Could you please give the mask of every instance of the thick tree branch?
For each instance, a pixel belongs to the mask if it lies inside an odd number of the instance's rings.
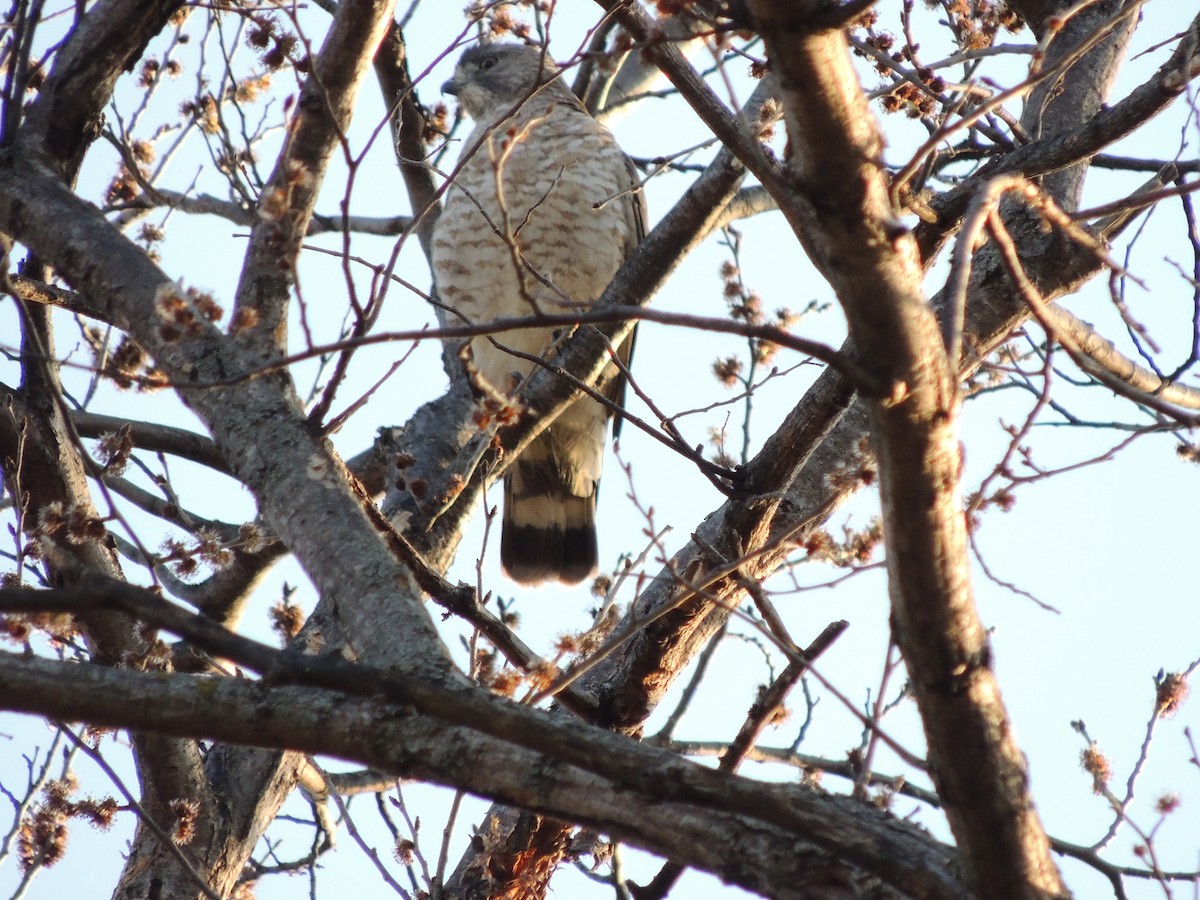
[[[1200,53],[1195,36],[1200,34],[1200,16],[1196,16],[1171,56],[1150,79],[1115,104],[1100,106],[1094,102],[1080,103],[1078,110],[1089,109],[1089,117],[1081,121],[1078,114],[1071,116],[1071,127],[1048,127],[1039,139],[1009,152],[988,163],[964,183],[937,196],[929,205],[937,220],[918,224],[915,230],[922,257],[928,265],[957,228],[978,185],[998,175],[1012,173],[1032,177],[1055,172],[1085,162],[1095,153],[1134,131],[1159,114],[1180,97],[1190,81],[1200,75]],[[1089,70],[1104,73],[1102,80],[1090,84],[1076,72],[1066,79],[1076,93],[1082,89],[1107,96],[1114,70],[1113,64],[1098,67],[1096,58],[1091,58],[1084,64]],[[1051,45],[1055,52],[1067,52],[1074,42],[1068,34]],[[1086,31],[1092,17],[1081,16],[1078,23],[1072,20],[1073,28]],[[1067,108],[1059,95],[1053,95],[1057,109]],[[1060,0],[1055,0],[1054,6],[1065,6]],[[1046,123],[1054,122],[1053,117],[1045,116]],[[1057,82],[1047,87],[1057,90]]]
[[[169,454],[201,464],[221,473],[228,474],[228,469],[221,454],[212,440],[187,429],[147,422],[131,422],[121,417],[93,413],[86,410],[76,410],[71,413],[71,419],[82,438],[97,438],[106,433],[115,433],[124,428],[130,428],[130,435],[135,447]]]
[[[29,110],[17,140],[23,151],[45,159],[69,182],[73,183],[86,151],[99,134],[101,112],[109,100],[118,78],[135,64],[151,39],[165,27],[169,19],[184,5],[182,0],[101,0],[88,10],[54,60],[52,71]]]
[[[1164,381],[1158,374],[1140,365],[1121,352],[1089,324],[1057,304],[1043,304],[1038,315],[1049,325],[1054,335],[1070,342],[1081,356],[1075,361],[1088,373],[1101,378],[1111,377],[1142,394],[1151,396],[1184,409],[1200,410],[1200,389],[1175,382]]]
[[[316,613],[327,637],[346,636],[362,656],[418,669],[431,678],[444,678],[453,670],[419,599],[420,590],[370,525],[336,458],[322,437],[308,432],[292,391],[278,380],[263,379],[239,389],[191,392],[188,399],[207,424],[235,476],[256,492],[265,519],[313,575],[324,600]],[[178,383],[216,378],[251,368],[256,358],[219,332],[140,250],[119,234],[93,207],[70,194],[57,177],[19,152],[7,154],[0,178],[0,226],[54,266],[59,275],[98,307],[102,317],[133,336]],[[322,125],[313,129],[313,143],[301,127],[289,147],[299,169],[281,164],[274,187],[287,195],[277,229],[259,242],[261,273],[269,273],[243,326],[251,326],[256,313],[279,312],[287,302],[288,272],[263,246],[271,236],[302,235],[319,175],[348,118],[353,92],[374,48],[355,29],[378,27],[387,18],[374,8],[370,16],[352,2],[342,10],[342,28],[327,46],[331,55],[317,60],[308,106],[301,104],[301,118],[319,118]],[[196,846],[216,888],[228,887],[294,781],[298,757],[215,749],[204,760],[213,795],[222,794],[223,806],[202,820],[205,839]],[[175,867],[169,856],[155,854],[153,842],[138,840],[118,893],[134,897],[143,891],[142,878],[160,878]],[[176,796],[198,795],[198,759],[192,746],[192,765],[162,759],[154,749],[139,758],[149,772],[188,774],[191,787],[156,791],[151,808]],[[191,310],[184,337],[165,324],[180,308]],[[258,319],[269,339],[276,337],[270,320]],[[348,80],[340,79],[338,65],[347,66]],[[295,193],[289,193],[293,176],[300,180]]]
[[[872,407],[872,437],[879,458],[895,632],[911,675],[930,747],[932,773],[977,887],[986,897],[1055,896],[1064,891],[1027,789],[1024,761],[1011,736],[969,584],[965,531],[957,489],[961,461],[953,426],[957,413],[956,373],[948,372],[935,321],[921,295],[921,269],[913,246],[892,222],[886,186],[877,168],[880,145],[840,33],[810,30],[809,7],[801,2],[782,8],[750,4],[782,82],[785,116],[793,149],[789,167],[818,230],[805,240],[847,310],[851,331],[864,357],[905,388],[903,393]],[[964,741],[973,751],[961,754]]]
[[[408,66],[408,52],[403,33],[398,23],[392,22],[382,40],[373,60],[375,74],[389,112],[389,123],[398,162],[413,213],[425,213],[417,228],[417,234],[425,254],[429,255],[433,229],[437,215],[436,199],[438,195],[431,168],[423,163],[427,154],[425,131],[428,124],[426,110],[419,102]]]
[[[396,0],[343,0],[299,97],[286,144],[260,197],[257,220],[251,235],[236,295],[234,318],[246,324],[242,332],[244,343],[267,358],[286,352],[287,309],[296,261],[331,155],[343,144],[357,96],[371,60],[390,23]]]
[[[670,566],[642,594],[629,616],[644,620],[665,607],[676,607],[680,584],[670,573],[706,565],[707,547],[729,546],[754,555],[754,570],[765,578],[792,552],[793,543],[822,521],[861,485],[851,479],[829,480],[828,473],[862,456],[866,433],[866,414],[862,401],[851,405],[854,391],[836,372],[825,372],[746,468],[747,499],[728,503],[709,516],[696,532],[701,541],[689,543],[676,554]],[[683,606],[640,632],[585,679],[585,689],[599,697],[606,721],[618,727],[635,729],[672,683],[661,673],[674,671],[713,634],[741,591],[735,584],[709,586],[714,605]],[[1029,313],[1013,292],[1000,264],[986,258],[972,269],[965,332],[978,355],[967,361],[964,376]],[[1048,300],[1074,291],[1102,268],[1093,254],[1060,242],[1028,222],[1020,235],[1027,271]],[[1068,103],[1055,109],[1051,118],[1067,131],[1086,121],[1095,111],[1086,106]],[[1099,80],[1086,71],[1069,73],[1068,79]],[[973,179],[961,189],[968,194],[978,182]],[[845,346],[841,352],[853,356],[853,347]]]
[[[162,188],[152,188],[135,199],[111,209],[115,210],[149,210],[165,208],[195,215],[214,215],[241,226],[253,228],[258,218],[254,210],[244,205],[207,194],[193,195]],[[409,216],[376,217],[351,215],[343,216],[314,213],[307,224],[305,236],[346,231],[354,233],[384,236],[399,236],[412,224]]]
[[[536,811],[592,825],[772,896],[812,896],[786,883],[804,884],[829,864],[828,852],[847,859],[901,892],[933,897],[960,895],[944,847],[867,805],[805,789],[760,784],[694,765],[663,751],[631,743],[617,735],[487,695],[476,688],[390,673],[338,659],[279,651],[239,636],[117,581],[75,592],[0,591],[0,609],[73,609],[88,601],[134,612],[209,651],[264,674],[265,681],[149,675],[0,655],[0,700],[7,708],[188,736],[206,736],[258,746],[290,747],[352,759],[381,770],[457,786]],[[364,721],[378,740],[362,741]],[[781,851],[794,859],[781,866]]]

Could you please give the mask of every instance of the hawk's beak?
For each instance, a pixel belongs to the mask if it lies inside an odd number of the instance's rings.
[[[460,91],[460,84],[452,78],[443,82],[440,89],[442,94],[448,94],[456,96]]]

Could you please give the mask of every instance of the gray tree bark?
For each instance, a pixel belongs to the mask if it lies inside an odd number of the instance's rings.
[[[1014,171],[1035,178],[1063,209],[1075,207],[1090,155],[1141,125],[1181,93],[1200,65],[1187,42],[1148,85],[1111,107],[1103,106],[1135,23],[1136,4],[1106,0],[1072,17],[1049,45],[1046,68],[1079,58],[1032,88],[1022,125],[1035,138],[932,202],[933,218],[907,232],[879,166],[879,138],[838,26],[825,4],[749,2],[748,15],[766,43],[794,152],[782,166],[762,153],[753,133],[719,102],[670,43],[650,53],[727,146],[616,277],[602,303],[644,305],[680,259],[724,217],[748,169],[758,177],[847,311],[852,341],[842,350],[892,390],[860,398],[844,373],[827,369],[744,471],[731,499],[707,518],[617,628],[650,621],[560,697],[576,718],[518,708],[467,683],[454,669],[424,606],[428,596],[496,630],[475,597],[441,581],[484,483],[470,463],[482,438],[464,429],[471,398],[461,383],[386,437],[381,454],[415,459],[405,472],[427,484],[425,497],[393,489],[384,510],[408,523],[400,536],[304,414],[287,374],[260,370],[286,353],[286,320],[296,258],[328,160],[335,153],[372,60],[385,93],[409,113],[395,128],[405,179],[426,238],[437,200],[414,137],[404,46],[387,0],[343,0],[299,100],[294,130],[263,194],[271,214],[257,218],[236,298],[237,331],[226,335],[195,311],[183,330],[167,314],[192,302],[155,264],[70,187],[114,84],[181,4],[114,1],[95,4],[73,32],[0,162],[0,230],[32,251],[40,268],[23,273],[42,283],[52,270],[72,287],[79,311],[126,331],[151,353],[213,437],[203,448],[255,493],[262,521],[311,576],[322,599],[292,655],[238,643],[108,586],[122,574],[107,539],[56,547],[56,588],[35,601],[78,611],[94,648],[94,665],[70,667],[0,655],[0,706],[134,729],[144,808],[169,831],[173,799],[199,802],[198,836],[184,848],[191,869],[147,827],[139,830],[116,897],[203,896],[195,874],[214,892],[228,896],[258,840],[297,781],[303,752],[326,753],[477,793],[532,815],[506,818],[507,834],[462,861],[450,892],[482,897],[502,890],[493,873],[553,872],[569,823],[585,824],[769,896],[1064,897],[1005,712],[969,584],[959,483],[959,380],[978,360],[952,361],[936,315],[951,300],[923,294],[922,274],[989,178]],[[958,842],[955,851],[854,801],[711,772],[631,741],[673,682],[746,592],[780,566],[797,539],[823,523],[857,486],[826,478],[868,438],[879,460],[894,631],[914,683],[930,749],[931,772]],[[95,519],[84,462],[52,368],[36,365],[0,414],[0,455],[21,459],[35,508],[59,502]],[[1013,203],[1003,213],[1027,275],[1046,300],[1063,295],[1104,269],[1101,261]],[[974,258],[962,331],[984,353],[1030,315],[993,244]],[[143,656],[138,620],[155,622],[269,677],[260,682],[103,667]],[[509,459],[582,390],[550,368],[533,378],[525,399],[540,414],[499,436]],[[553,364],[590,384],[631,324],[580,329]],[[27,302],[24,322],[27,355],[54,358],[46,310]],[[1038,35],[1069,3],[1012,1]],[[651,28],[637,8],[604,3],[638,40]],[[31,602],[28,592],[0,591],[0,610]],[[343,647],[360,665],[315,658]],[[197,736],[225,742],[200,759]]]

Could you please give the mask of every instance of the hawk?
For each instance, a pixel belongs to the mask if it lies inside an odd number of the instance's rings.
[[[635,171],[609,131],[596,121],[562,80],[557,66],[540,48],[504,43],[479,45],[465,51],[442,91],[457,96],[460,107],[476,124],[464,145],[468,154],[445,193],[445,202],[432,239],[432,265],[441,302],[466,320],[477,324],[503,318],[572,312],[595,303],[644,233],[644,207]],[[572,585],[595,573],[598,557],[595,518],[596,496],[611,409],[588,396],[574,402],[524,450],[505,475],[500,564],[513,580],[531,585],[554,579]],[[546,356],[561,329],[546,325],[471,340],[473,360],[482,378],[502,393],[536,365],[512,353]],[[613,365],[599,389],[619,404],[624,383]],[[632,341],[626,341],[618,355],[628,361]]]

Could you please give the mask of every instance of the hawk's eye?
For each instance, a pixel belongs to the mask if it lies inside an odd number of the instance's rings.
[[[481,70],[488,70],[494,67],[497,62],[497,58],[494,56],[486,56],[479,61],[478,65]]]

